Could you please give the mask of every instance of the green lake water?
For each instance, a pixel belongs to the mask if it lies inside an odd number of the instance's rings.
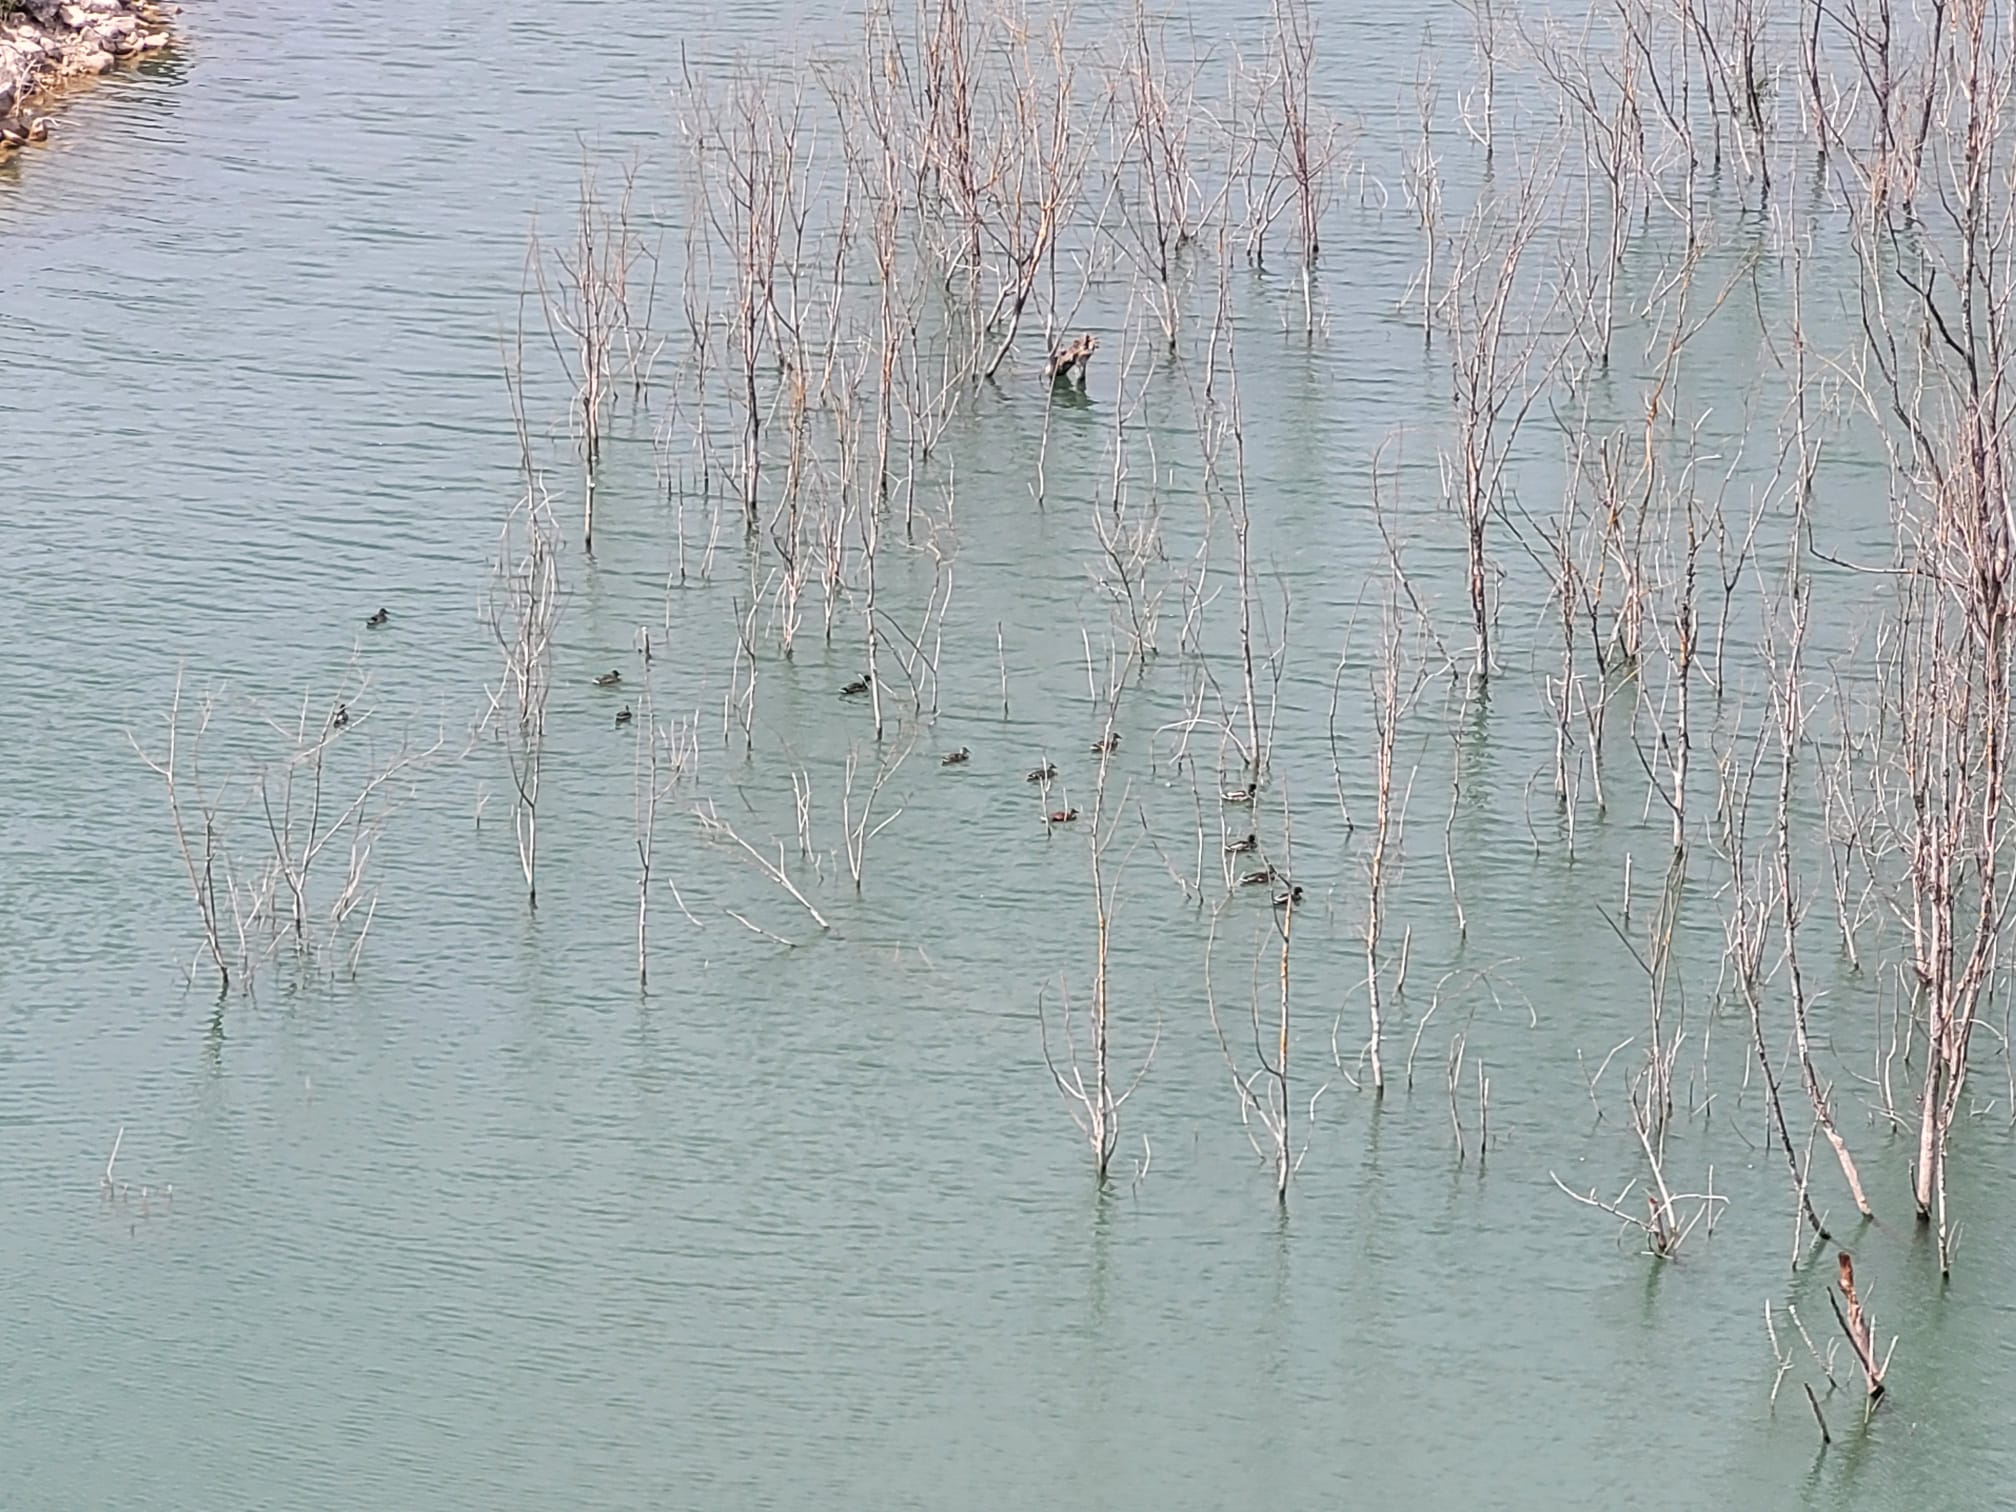
[[[517,460],[499,358],[533,224],[566,226],[583,150],[640,162],[639,217],[674,250],[683,240],[675,79],[849,35],[846,19],[774,5],[191,5],[172,55],[65,103],[53,143],[0,168],[0,768],[0,1504],[10,1508],[1115,1508],[1989,1507],[2010,1495],[2015,1193],[2001,1051],[1988,1047],[1950,1178],[1965,1230],[1950,1284],[1911,1213],[1909,1150],[1870,1116],[1866,1088],[1882,994],[1838,957],[1819,883],[1805,936],[1826,1062],[1878,1219],[1860,1226],[1822,1144],[1813,1184],[1895,1355],[1888,1398],[1866,1428],[1846,1348],[1831,1393],[1785,1324],[1789,1301],[1827,1349],[1832,1252],[1799,1247],[1784,1160],[1769,1142],[1741,1009],[1720,998],[1720,861],[1696,846],[1681,907],[1674,1180],[1728,1200],[1670,1263],[1556,1186],[1614,1194],[1643,1169],[1622,1110],[1626,1050],[1592,1099],[1584,1073],[1646,1024],[1646,978],[1604,915],[1642,937],[1669,857],[1668,822],[1620,733],[1608,813],[1557,811],[1544,678],[1558,652],[1533,561],[1505,535],[1501,673],[1480,696],[1458,675],[1430,684],[1399,745],[1411,793],[1387,925],[1413,952],[1385,1034],[1386,1096],[1363,1086],[1366,839],[1382,550],[1371,501],[1373,455],[1399,429],[1411,437],[1397,525],[1443,636],[1467,646],[1460,529],[1434,493],[1433,450],[1448,430],[1448,362],[1397,309],[1421,246],[1396,190],[1425,25],[1455,38],[1461,14],[1323,3],[1320,93],[1353,123],[1365,177],[1338,187],[1321,266],[1325,331],[1305,341],[1292,276],[1237,273],[1240,373],[1265,637],[1284,651],[1261,829],[1280,852],[1284,792],[1294,824],[1297,1173],[1284,1209],[1247,1136],[1205,1000],[1206,915],[1169,880],[1219,839],[1215,742],[1172,759],[1202,669],[1236,693],[1223,540],[1202,654],[1167,647],[1122,698],[1110,784],[1114,1057],[1129,1076],[1160,1029],[1102,1191],[1043,1063],[1038,992],[1088,994],[1094,945],[1087,826],[1046,828],[1024,770],[1055,758],[1054,803],[1090,811],[1102,714],[1085,669],[1110,643],[1091,515],[1105,473],[1125,292],[1092,297],[1080,320],[1109,334],[1083,404],[1048,412],[1034,344],[954,420],[926,502],[956,563],[934,716],[903,711],[885,748],[915,747],[888,785],[858,896],[840,842],[846,760],[877,761],[866,710],[834,694],[862,663],[858,614],[824,640],[815,609],[789,662],[762,643],[752,753],[720,710],[751,574],[732,507],[710,573],[675,588],[677,520],[653,465],[654,415],[616,408],[592,561],[578,550],[572,474],[553,473],[567,549],[536,915],[524,906],[502,758],[473,734],[499,656],[479,611]],[[371,679],[371,749],[444,742],[377,844],[378,906],[355,974],[265,969],[249,992],[184,977],[199,940],[161,789],[128,743],[158,746],[173,687],[229,689],[211,770],[256,759],[261,713],[291,720],[305,688],[335,688],[354,650]],[[1678,400],[1744,490],[1771,469],[1777,401],[1761,339],[1791,294],[1770,269],[1698,338]],[[643,626],[659,716],[697,714],[699,769],[659,814],[653,899],[651,985],[637,985],[633,754],[596,671],[640,682]],[[1211,978],[1239,1054],[1276,985],[1272,914],[1256,888],[1223,911]],[[1883,494],[1845,426],[1816,512],[1830,555],[1888,558]],[[1853,667],[1878,595],[1816,562],[1814,653]],[[1855,261],[1817,210],[1805,294],[1818,327],[1849,329]],[[704,801],[792,871],[830,930],[689,816]],[[1467,1069],[1460,1160],[1444,1073],[1457,1032],[1491,1081],[1486,1158]],[[1196,549],[1198,509],[1177,447],[1164,464],[1170,561]],[[893,615],[914,626],[935,578],[898,540],[884,566]],[[1729,687],[1761,687],[1754,601],[1727,624]],[[1548,417],[1530,435],[1539,511],[1558,507],[1561,445]],[[1784,245],[1773,216],[1720,215],[1724,247]],[[1628,414],[1646,365],[1637,334],[1604,401]],[[1766,1306],[1799,1359],[1774,1407]],[[814,861],[796,843],[792,775],[810,781]],[[1190,25],[1254,44],[1250,6]],[[1813,1381],[1835,1437],[1824,1455],[1798,1382]],[[1180,396],[1147,420],[1181,429]]]

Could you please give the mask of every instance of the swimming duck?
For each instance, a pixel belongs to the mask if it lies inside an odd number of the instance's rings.
[[[1297,884],[1291,886],[1285,891],[1276,895],[1273,900],[1274,906],[1278,908],[1286,908],[1294,904],[1299,904],[1303,897],[1303,888]]]
[[[338,703],[331,717],[331,724],[334,729],[344,729],[349,725],[350,719],[346,704]]]
[[[1030,770],[1025,777],[1025,781],[1032,783],[1040,783],[1054,779],[1057,775],[1057,769],[1054,763],[1047,762]]]
[[[1047,816],[1047,823],[1052,824],[1062,824],[1074,822],[1078,816],[1078,810],[1074,807],[1050,812]]]
[[[595,686],[599,688],[609,688],[619,686],[622,680],[620,670],[611,670],[607,672],[596,675],[593,680]]]
[[[620,728],[631,723],[634,717],[632,709],[626,705],[615,714],[614,719],[615,726]]]
[[[839,691],[841,697],[851,697],[863,695],[869,692],[871,686],[870,679],[864,675],[847,682]]]
[[[1249,833],[1246,837],[1227,841],[1224,845],[1224,852],[1228,855],[1249,854],[1258,848],[1257,834]]]
[[[970,760],[970,750],[963,746],[941,757],[941,765],[947,767],[967,764]]]
[[[1250,782],[1242,788],[1221,791],[1221,801],[1227,804],[1251,804],[1254,800],[1258,783]]]
[[[376,629],[385,627],[389,622],[389,611],[381,606],[377,611],[367,617],[366,622],[367,628]]]
[[[1266,885],[1276,880],[1279,875],[1275,868],[1269,865],[1241,876],[1238,884],[1242,886],[1257,886]]]
[[[1090,749],[1092,753],[1104,755],[1117,752],[1121,738],[1119,732],[1112,732],[1103,738],[1092,743]]]

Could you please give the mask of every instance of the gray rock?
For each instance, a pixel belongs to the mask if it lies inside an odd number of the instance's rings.
[[[41,90],[68,76],[104,74],[114,68],[120,56],[161,51],[172,39],[162,22],[180,9],[169,4],[142,6],[135,0],[0,0],[0,121],[5,123],[4,145],[11,148],[46,136],[47,122],[27,116],[24,106]]]

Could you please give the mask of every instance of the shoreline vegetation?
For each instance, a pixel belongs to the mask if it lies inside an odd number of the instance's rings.
[[[51,122],[35,108],[67,83],[111,72],[122,63],[163,51],[169,44],[171,19],[181,8],[138,0],[22,0],[22,4],[0,11],[0,162],[20,148],[46,139]]]

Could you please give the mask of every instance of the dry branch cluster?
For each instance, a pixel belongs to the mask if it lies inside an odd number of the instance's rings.
[[[408,730],[380,731],[369,676],[354,662],[332,694],[307,694],[290,712],[276,713],[232,699],[220,688],[190,699],[179,674],[159,738],[149,745],[129,734],[132,747],[163,785],[175,848],[199,922],[200,944],[187,972],[192,982],[207,963],[222,989],[251,987],[261,968],[282,959],[316,974],[354,973],[375,916],[379,893],[371,862],[386,824],[445,746],[441,731],[422,746]]]

